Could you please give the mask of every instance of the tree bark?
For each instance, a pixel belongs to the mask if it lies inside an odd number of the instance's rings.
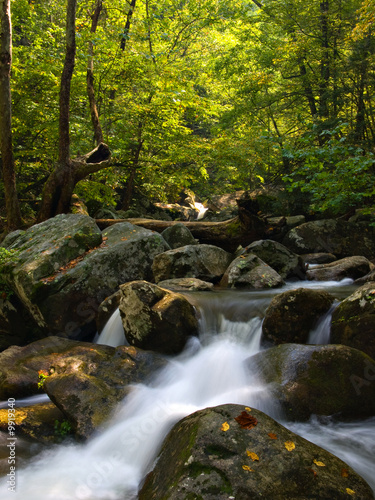
[[[95,140],[97,145],[104,142],[103,134],[99,119],[99,115],[96,102],[94,86],[93,61],[94,45],[91,39],[88,45],[89,56],[88,59],[87,75],[86,79],[87,83],[87,91],[89,103],[92,125],[93,125],[94,133]],[[99,19],[100,14],[102,10],[102,0],[96,0],[95,10],[91,16],[92,22],[91,28],[91,32],[93,35],[96,31]]]
[[[12,34],[11,23],[10,0],[0,0],[0,147],[5,195],[8,231],[20,227],[22,222],[21,215],[17,193],[12,140],[12,131],[11,124],[12,116],[11,97],[10,78],[12,58]]]

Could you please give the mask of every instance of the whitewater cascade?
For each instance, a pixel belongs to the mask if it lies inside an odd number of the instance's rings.
[[[228,403],[237,403],[260,409],[299,434],[322,446],[346,461],[375,488],[373,473],[375,450],[375,418],[362,422],[333,424],[326,418],[326,425],[314,418],[308,423],[284,423],[276,402],[271,399],[265,387],[258,381],[251,378],[243,362],[260,350],[262,316],[275,291],[261,292],[198,292],[188,296],[199,310],[201,330],[200,339],[192,339],[182,354],[169,360],[169,364],[154,376],[151,383],[134,385],[131,392],[119,406],[112,418],[101,431],[85,444],[66,444],[53,447],[36,457],[23,469],[17,472],[17,493],[7,492],[6,479],[0,481],[1,499],[34,500],[136,500],[139,483],[151,468],[165,436],[176,422],[185,416],[203,408]],[[115,312],[112,325],[115,340],[111,339],[111,331],[107,332],[107,341],[116,344],[120,338],[119,317]]]

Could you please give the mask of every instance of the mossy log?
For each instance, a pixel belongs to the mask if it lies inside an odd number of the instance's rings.
[[[218,222],[188,221],[171,221],[157,220],[142,218],[116,219],[97,219],[96,222],[100,229],[104,229],[114,224],[124,222],[128,222],[160,233],[167,228],[177,224],[184,224],[191,232],[196,239],[203,244],[210,244],[220,247],[229,252],[234,252],[239,245],[246,246],[256,240],[264,238],[266,229],[263,221],[257,217],[252,215],[247,213],[226,221]]]

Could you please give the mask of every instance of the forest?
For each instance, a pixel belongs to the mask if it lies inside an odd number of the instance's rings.
[[[0,186],[0,215],[2,229],[12,230],[68,211],[73,193],[90,205],[128,209],[136,189],[154,201],[175,202],[182,190],[190,188],[202,202],[216,194],[274,186],[284,192],[287,202],[283,207],[285,214],[303,213],[341,216],[359,207],[371,211],[374,204],[375,76],[374,0],[260,0],[159,0],[111,0],[68,1],[45,0],[0,0],[0,123],[2,176]]]

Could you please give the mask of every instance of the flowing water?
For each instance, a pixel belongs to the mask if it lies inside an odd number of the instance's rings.
[[[261,325],[265,310],[271,299],[278,291],[263,292],[197,292],[186,295],[199,311],[201,330],[200,339],[192,339],[181,355],[170,359],[168,365],[152,378],[152,383],[134,385],[130,394],[117,409],[111,421],[85,445],[67,444],[54,447],[34,458],[26,468],[17,472],[17,491],[8,493],[5,479],[0,482],[1,499],[34,500],[71,500],[76,499],[131,500],[136,498],[138,485],[150,468],[164,438],[174,423],[196,410],[225,403],[238,403],[258,408],[283,423],[277,403],[270,398],[265,387],[256,380],[250,380],[242,362],[260,350]],[[375,488],[375,482],[373,477],[375,449],[375,419],[353,423],[334,423],[327,419],[323,422],[315,418],[308,423],[284,424],[299,434],[323,446],[344,460],[361,474]],[[119,317],[115,312],[110,328],[106,332],[107,342],[115,345],[121,340],[123,333]],[[352,291],[346,286],[340,286],[336,283],[327,283],[318,285],[333,293],[340,299]],[[311,283],[299,283],[298,286],[311,286]],[[296,287],[295,283],[288,288]]]

